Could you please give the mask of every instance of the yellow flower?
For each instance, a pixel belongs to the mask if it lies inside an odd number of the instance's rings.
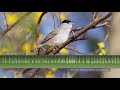
[[[38,22],[39,17],[41,16],[43,12],[35,12],[34,21],[37,22]]]
[[[45,78],[55,78],[55,76],[53,74],[49,73],[45,75]]]
[[[9,52],[9,49],[4,47],[1,51],[1,53],[5,53]]]
[[[99,55],[103,55],[101,51],[99,54]]]
[[[57,70],[57,68],[51,68],[51,69],[53,72]]]
[[[102,48],[101,53],[104,55],[106,55],[106,51],[103,49]]]
[[[16,15],[12,14],[7,14],[6,18],[7,16],[7,23],[9,24],[13,24],[18,18]]]
[[[66,16],[65,18],[65,14],[61,13],[60,16],[61,21],[65,20]]]
[[[101,42],[97,44],[99,48],[99,49],[103,49],[105,47],[104,42]]]
[[[31,52],[31,45],[27,43],[25,43],[22,47],[22,51],[27,53],[28,54],[32,53]]]
[[[106,55],[106,51],[103,49],[102,49],[99,54],[100,55]]]
[[[69,53],[67,49],[64,48],[60,50],[61,55],[62,54],[66,54],[65,55]]]

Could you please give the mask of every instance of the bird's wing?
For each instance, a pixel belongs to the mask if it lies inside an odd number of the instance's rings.
[[[40,43],[42,44],[46,42],[51,39],[58,34],[59,30],[57,30],[57,29],[53,31],[46,36],[46,38]]]

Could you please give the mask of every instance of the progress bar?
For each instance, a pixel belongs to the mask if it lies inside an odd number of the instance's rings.
[[[18,55],[8,55],[10,56],[4,55],[6,56],[0,56],[0,68],[120,68],[120,58],[119,54],[118,56],[106,56],[108,55],[104,56],[96,56],[92,55],[88,56],[69,56],[71,55],[65,56],[57,56],[59,55],[53,56],[31,56],[23,55],[25,56],[21,55],[17,56]]]

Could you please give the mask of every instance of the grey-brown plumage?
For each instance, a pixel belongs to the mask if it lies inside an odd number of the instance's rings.
[[[68,36],[69,38],[69,34],[71,31],[73,22],[72,24],[72,22],[68,20],[64,20],[61,25],[61,26],[54,30],[46,36],[46,38],[42,41],[38,47],[34,49],[33,50],[33,51],[38,49],[38,48],[42,48],[45,52],[44,48],[45,50],[44,46],[47,46],[45,45],[50,46],[54,46],[63,44],[66,40],[67,42]]]

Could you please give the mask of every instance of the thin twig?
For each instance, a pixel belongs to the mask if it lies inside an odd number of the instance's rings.
[[[87,40],[89,38],[84,38],[86,37],[82,38],[78,38],[73,41],[73,42],[81,40]]]
[[[106,26],[111,29],[112,27],[113,26],[107,25]]]
[[[60,23],[61,25],[61,12],[59,12],[59,17]]]
[[[99,28],[105,26],[106,26],[110,23],[108,22],[104,22],[103,24],[99,24],[95,26],[95,28]]]
[[[79,51],[75,48],[69,47],[65,47],[66,49],[71,50],[79,54],[85,55],[89,55],[84,53],[83,53]]]
[[[58,25],[57,27],[61,26],[60,25],[60,23],[58,22],[60,22],[58,17],[60,16],[57,16],[56,12],[54,15],[57,21]]]
[[[97,14],[97,12],[94,12],[92,20],[93,19],[95,19]]]
[[[93,15],[91,20],[90,18],[91,23],[97,16],[97,12],[93,12]]]
[[[4,15],[5,21],[7,29],[8,29],[7,17],[6,16],[5,12],[3,13]]]
[[[5,19],[6,29],[7,31],[8,27],[7,19],[5,11],[3,14]],[[12,40],[9,36],[10,35],[6,34],[10,42],[11,42],[13,45]]]
[[[98,28],[105,26],[112,27],[110,26],[109,25],[110,22],[106,21],[108,22],[105,22],[102,24],[97,25],[91,28],[91,29]],[[80,28],[72,29],[71,32],[74,32],[82,30],[84,27],[78,27]]]
[[[54,26],[54,30],[56,27],[55,22],[55,18],[53,12],[52,14],[53,22]]]
[[[95,19],[94,20],[100,19],[99,18],[102,13],[100,12],[99,12]]]
[[[15,22],[7,29],[4,31],[0,37],[0,39],[8,32],[15,26],[25,18],[33,12],[29,12],[27,13],[20,18]]]

